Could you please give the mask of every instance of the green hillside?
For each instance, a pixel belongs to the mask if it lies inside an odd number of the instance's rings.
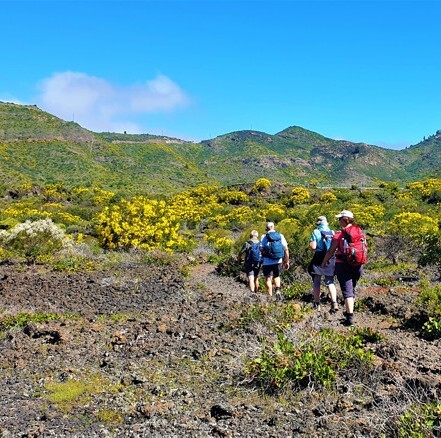
[[[144,134],[94,133],[73,122],[66,122],[33,106],[27,106],[0,102],[0,176],[5,187],[24,184],[62,183],[66,185],[98,186],[138,193],[158,194],[179,191],[187,187],[203,184],[230,184],[253,183],[257,178],[265,177],[273,181],[290,184],[320,183],[346,185],[370,185],[378,180],[404,182],[440,175],[441,161],[441,131],[418,144],[401,151],[390,150],[371,145],[331,139],[297,126],[290,127],[274,135],[248,130],[233,132],[198,143],[189,142],[174,138]]]
[[[441,177],[441,130],[439,130],[433,135],[432,135],[418,144],[410,147],[404,150],[402,156],[403,164],[405,167],[407,172],[411,174],[414,173],[421,175],[421,178],[426,177]]]

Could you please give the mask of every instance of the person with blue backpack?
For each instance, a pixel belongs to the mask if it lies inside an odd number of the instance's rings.
[[[324,267],[321,266],[328,250],[331,245],[334,232],[329,227],[326,216],[318,216],[316,223],[316,227],[312,233],[309,244],[309,248],[314,254],[307,271],[311,274],[313,281],[313,305],[316,310],[320,310],[320,299],[322,276],[324,276],[325,285],[331,298],[331,307],[330,312],[333,313],[337,312],[338,308],[336,287],[334,283],[335,258],[331,257]]]
[[[261,266],[262,260],[261,252],[260,247],[260,241],[258,237],[258,231],[252,230],[250,234],[250,238],[243,246],[239,253],[238,258],[239,263],[242,263],[242,256],[244,256],[244,260],[243,271],[246,274],[248,282],[248,286],[251,292],[257,292],[259,288],[259,278],[258,278]]]
[[[261,243],[261,249],[263,257],[262,269],[265,280],[267,294],[271,297],[273,294],[273,279],[274,281],[276,300],[282,300],[281,287],[281,277],[283,266],[283,262],[286,269],[289,269],[289,253],[287,241],[282,234],[275,230],[275,226],[273,222],[267,222],[266,227],[266,234],[262,236]]]

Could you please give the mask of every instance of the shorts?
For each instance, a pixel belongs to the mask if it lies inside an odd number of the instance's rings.
[[[256,277],[259,275],[260,269],[260,265],[254,266],[256,265],[245,265],[243,269],[243,271],[246,275],[248,277]]]
[[[275,264],[267,265],[263,265],[262,268],[263,273],[265,277],[272,277],[276,278],[280,276],[282,271],[282,263],[277,263]]]
[[[315,274],[313,278],[313,285],[316,287],[320,287],[321,285],[321,280],[322,276],[317,274]],[[325,276],[325,285],[328,286],[331,284],[334,284],[334,276]]]

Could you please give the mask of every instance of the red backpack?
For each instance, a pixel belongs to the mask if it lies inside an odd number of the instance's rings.
[[[359,266],[365,264],[367,261],[367,256],[368,248],[365,235],[360,227],[356,225],[351,226],[342,230],[343,237],[341,241],[340,254],[339,258],[343,260],[352,265]]]

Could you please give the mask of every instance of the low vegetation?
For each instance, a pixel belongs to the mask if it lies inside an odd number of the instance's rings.
[[[309,333],[301,339],[297,339],[295,343],[287,339],[283,334],[279,333],[277,342],[263,348],[257,357],[247,362],[245,366],[245,372],[249,380],[257,383],[267,390],[273,390],[281,388],[289,383],[301,388],[319,384],[328,388],[335,383],[337,373],[344,373],[349,369],[357,368],[359,375],[362,368],[367,374],[373,358],[373,352],[365,348],[367,340],[382,339],[378,334],[364,330],[356,330],[348,335],[337,333],[332,330],[327,329],[316,332]]]
[[[360,328],[343,331],[311,328],[299,334],[295,328],[312,313],[306,298],[310,292],[310,284],[304,275],[311,255],[307,248],[316,217],[325,214],[334,228],[333,217],[343,209],[351,209],[368,236],[369,260],[366,268],[371,284],[387,290],[406,289],[406,278],[410,278],[418,296],[412,304],[413,330],[430,342],[441,338],[440,241],[440,205],[437,196],[441,189],[441,180],[433,178],[401,186],[380,182],[375,190],[354,189],[350,190],[310,187],[287,187],[263,178],[249,185],[229,187],[203,185],[168,196],[127,195],[97,188],[77,187],[69,188],[59,184],[16,187],[12,196],[6,192],[0,202],[0,263],[26,267],[44,266],[55,271],[73,273],[92,271],[122,263],[131,265],[134,259],[160,267],[171,264],[177,254],[186,256],[187,264],[209,261],[217,264],[218,272],[239,279],[240,271],[236,256],[252,229],[263,231],[265,221],[272,220],[287,239],[291,250],[291,268],[283,273],[285,302],[258,303],[236,306],[220,325],[220,330],[232,336],[252,334],[257,337],[260,347],[257,351],[245,351],[230,378],[236,385],[233,391],[237,397],[250,397],[250,393],[276,400],[285,397],[292,401],[301,390],[332,395],[348,379],[371,404],[373,395],[366,387],[374,372],[378,372],[377,354],[385,340],[375,330]],[[215,385],[226,379],[223,368],[212,359],[219,351],[203,354],[193,351],[198,359],[197,365],[185,355],[170,360],[170,369],[164,370],[152,360],[145,371],[148,379],[157,380],[160,388],[149,405],[143,392],[126,393],[127,402],[136,406],[146,416],[154,415],[156,409],[166,413],[173,404],[161,391],[170,382],[181,385],[183,377],[175,374],[176,367],[183,366],[190,373],[184,385],[195,393],[205,384]],[[121,382],[109,381],[106,376],[91,373],[46,380],[40,396],[67,415],[82,405],[86,410],[90,399],[109,399],[121,390]],[[391,429],[400,436],[424,436],[440,428],[440,404],[427,397],[396,412]],[[19,330],[33,323],[63,323],[70,315],[25,312],[5,313],[0,308],[0,330],[4,339],[8,330]],[[104,408],[94,412],[91,420],[116,425],[124,423],[124,410]],[[116,312],[113,316],[103,315],[96,324],[106,321],[116,324],[139,322],[136,315]],[[375,303],[359,300],[356,304],[359,311],[371,308],[376,312]]]

